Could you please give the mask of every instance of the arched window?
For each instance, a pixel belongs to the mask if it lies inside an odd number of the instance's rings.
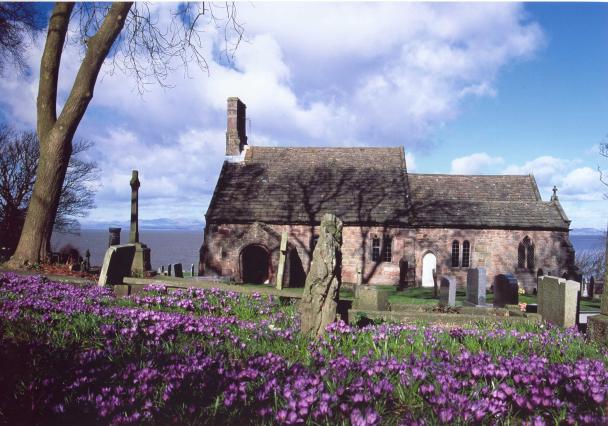
[[[520,241],[518,248],[518,268],[525,268],[525,263],[526,257],[525,248],[524,244]]]
[[[462,267],[464,267],[468,268],[470,265],[470,242],[466,240],[463,242],[462,251]]]
[[[535,270],[535,249],[533,244],[527,235],[519,244],[518,249],[518,267],[523,269],[525,268],[531,271]]]
[[[458,267],[459,265],[459,242],[455,239],[452,244],[452,248],[451,265],[453,267]]]
[[[379,262],[380,260],[380,251],[381,247],[380,245],[381,243],[380,238],[374,237],[372,240],[372,261]]]
[[[527,248],[527,252],[526,265],[528,270],[533,271],[535,268],[535,249],[533,244],[530,244]]]
[[[387,236],[384,236],[383,241],[382,260],[386,262],[391,262],[392,260],[392,238]]]

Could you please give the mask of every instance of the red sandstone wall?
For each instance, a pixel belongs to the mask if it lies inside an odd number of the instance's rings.
[[[451,248],[453,240],[468,240],[471,245],[470,267],[485,267],[490,286],[495,275],[510,272],[515,274],[529,292],[536,286],[536,271],[541,267],[545,273],[551,271],[561,276],[566,268],[566,253],[563,242],[567,240],[567,233],[554,231],[489,230],[429,229],[417,229],[345,226],[343,233],[343,263],[342,280],[346,283],[354,283],[358,281],[357,271],[360,264],[363,283],[398,285],[400,280],[400,259],[407,261],[411,267],[415,267],[415,283],[420,286],[422,274],[422,257],[429,251],[436,255],[439,275],[454,275],[459,286],[466,287],[467,268],[451,268]],[[252,225],[234,224],[209,225],[205,232],[205,248],[201,254],[200,272],[206,275],[217,275],[234,277],[236,281],[241,282],[240,252],[249,244],[261,244],[267,248],[271,257],[271,283],[275,283],[280,240],[259,230],[252,232]],[[296,249],[305,272],[309,269],[311,258],[310,243],[312,235],[319,233],[317,228],[304,225],[268,225],[277,235],[287,231],[289,246]],[[393,239],[392,262],[371,262],[371,242],[374,236],[390,235]],[[518,244],[527,234],[535,245],[535,272],[517,269]]]
[[[416,236],[416,278],[417,284],[421,284],[422,270],[422,257],[429,251],[434,253],[437,257],[437,263],[440,275],[450,275],[455,276],[459,286],[465,287],[468,268],[456,267],[451,267],[451,255],[452,241],[456,239],[460,242],[462,255],[462,242],[467,239],[471,245],[470,267],[485,267],[489,286],[497,274],[514,273],[526,289],[531,292],[536,285],[536,273],[540,267],[545,274],[551,272],[560,276],[566,271],[566,265],[567,253],[563,244],[568,240],[568,233],[556,231],[490,230],[428,229],[418,229]],[[535,247],[535,269],[534,273],[518,268],[518,244],[528,235]]]
[[[357,269],[361,264],[362,281],[371,284],[398,284],[400,275],[399,262],[402,256],[409,255],[410,264],[413,264],[414,242],[415,231],[411,229],[386,229],[382,227],[359,227],[345,226],[343,233],[343,260],[342,281],[349,283],[357,283]],[[271,253],[274,273],[277,267],[279,241],[267,238],[254,239],[246,232],[250,225],[234,224],[223,224],[219,225],[210,225],[206,230],[204,255],[202,252],[199,272],[209,275],[231,276],[241,282],[240,259],[241,250],[249,244],[256,243],[264,245]],[[311,255],[311,237],[319,232],[317,227],[302,225],[269,225],[278,235],[287,231],[289,244],[296,249],[306,273],[310,267]],[[380,237],[384,234],[393,237],[392,262],[371,262],[371,242],[375,235]]]

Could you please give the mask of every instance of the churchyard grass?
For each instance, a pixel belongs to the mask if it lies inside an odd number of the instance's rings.
[[[169,291],[157,284],[136,295],[120,299],[107,289],[47,281],[37,276],[0,275],[0,363],[11,368],[0,369],[0,422],[15,424],[395,424],[564,423],[595,424],[606,423],[608,387],[607,351],[573,331],[522,323],[505,330],[494,323],[480,322],[471,328],[444,329],[419,325],[383,324],[358,328],[339,322],[330,325],[323,339],[312,340],[300,334],[296,307],[267,296],[202,289]]]
[[[408,288],[403,291],[394,291],[389,297],[389,302],[395,303],[412,304],[424,304],[433,305],[437,304],[439,299],[433,295],[433,288]],[[581,299],[581,310],[600,310],[600,299]],[[530,294],[519,295],[519,303],[537,304],[537,296]],[[462,304],[466,299],[466,294],[465,290],[456,290],[456,302]],[[486,303],[491,305],[494,299],[494,294],[489,291],[486,295]]]

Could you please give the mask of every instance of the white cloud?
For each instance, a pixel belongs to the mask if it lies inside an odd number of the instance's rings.
[[[483,151],[482,153],[476,153],[466,156],[454,159],[451,163],[451,174],[497,174],[497,166],[502,164],[504,161],[502,157],[492,157]]]
[[[96,141],[95,155],[102,168],[103,186],[97,197],[98,210],[91,215],[95,220],[124,215],[130,169],[139,168],[142,181],[142,216],[190,215],[197,220],[204,213],[223,158],[226,97],[239,96],[247,103],[252,143],[263,145],[323,145],[327,146],[406,145],[409,171],[416,167],[412,150],[427,143],[435,130],[459,114],[462,104],[469,98],[497,96],[496,76],[505,66],[535,54],[544,45],[541,27],[525,18],[523,6],[514,4],[353,3],[238,3],[238,19],[245,26],[247,40],[237,49],[233,65],[219,59],[217,52],[225,43],[223,32],[210,24],[206,29],[204,53],[209,62],[209,75],[191,65],[188,78],[180,68],[168,76],[169,89],[153,86],[141,97],[132,79],[119,72],[112,75],[101,73],[92,101],[77,135]],[[40,39],[28,58],[33,74],[24,79],[0,78],[0,106],[8,120],[34,127],[38,69],[43,43]],[[66,99],[80,60],[80,51],[69,44],[63,58],[59,90],[59,104]],[[461,159],[460,169],[498,166],[496,159],[479,158],[476,166]],[[176,4],[154,4],[162,22]]]
[[[586,166],[580,167],[580,159],[566,159],[549,156],[542,156],[520,165],[510,165],[503,170],[503,174],[533,174],[537,182],[543,200],[549,200],[554,186],[558,187],[558,196],[566,213],[571,220],[573,228],[588,227],[603,228],[608,206],[604,196],[608,191],[607,187],[601,183],[598,171]]]

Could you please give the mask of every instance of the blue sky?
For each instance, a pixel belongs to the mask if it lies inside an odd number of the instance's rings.
[[[231,63],[217,56],[224,43],[223,33],[209,25],[205,40],[210,74],[192,68],[188,79],[180,69],[167,77],[172,89],[151,86],[141,97],[132,78],[119,73],[110,75],[102,71],[93,100],[77,134],[96,143],[89,155],[102,167],[95,209],[83,223],[113,223],[128,220],[130,169],[139,169],[142,183],[140,210],[143,219],[170,218],[185,222],[202,221],[223,159],[226,97],[239,96],[248,106],[250,144],[280,146],[360,146],[405,145],[409,170],[423,173],[534,174],[545,200],[554,184],[573,227],[605,227],[608,206],[596,167],[600,165],[608,169],[608,160],[600,157],[597,149],[608,133],[608,55],[608,3],[465,4],[407,3],[238,3],[239,21],[244,25],[246,41],[240,45]],[[20,128],[34,128],[38,68],[43,42],[40,38],[29,52],[32,75],[0,78],[0,116]],[[81,52],[70,46],[63,60],[58,103],[61,107],[77,69]],[[162,22],[177,4],[156,4],[155,11]]]

